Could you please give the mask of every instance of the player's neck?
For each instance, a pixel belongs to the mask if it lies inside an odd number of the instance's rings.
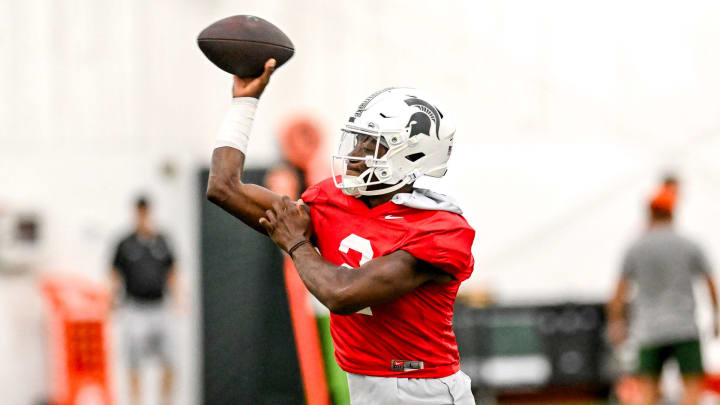
[[[673,225],[673,221],[670,219],[652,219],[649,225],[650,230],[651,229],[658,229],[671,228]]]
[[[363,196],[359,199],[364,202],[369,208],[374,208],[391,200],[396,194],[403,193],[411,193],[413,190],[413,184],[408,184],[393,192],[385,194],[374,196]]]
[[[154,235],[154,233],[151,228],[139,227],[137,228],[136,229],[136,234],[139,238],[144,239],[151,239]]]

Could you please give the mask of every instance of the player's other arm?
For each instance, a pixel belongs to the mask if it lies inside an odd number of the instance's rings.
[[[121,295],[122,281],[122,277],[120,271],[116,266],[112,266],[110,270],[110,284],[109,289],[110,293],[111,305],[114,308],[118,306]]]
[[[122,242],[116,246],[115,251],[110,269],[110,281],[109,289],[111,300],[111,306],[114,307],[118,306],[121,295],[121,291],[123,280],[121,269],[121,265],[122,261],[121,256],[121,250]]]
[[[718,302],[717,289],[712,277],[709,273],[704,276],[705,280],[711,300],[712,308],[713,330],[713,336],[716,338],[720,337],[720,320],[719,316],[720,310]]]
[[[720,309],[718,299],[717,289],[713,278],[711,269],[706,257],[702,250],[697,246],[691,257],[691,270],[694,275],[701,275],[708,289],[712,307],[713,335],[716,338],[720,336]]]
[[[296,250],[293,255],[294,262],[301,278],[309,290],[333,313],[344,315],[351,314],[366,307],[390,301],[407,293],[428,282],[435,281],[448,281],[450,276],[413,257],[409,252],[397,251],[389,255],[373,259],[356,269],[351,270],[342,268],[327,261],[308,245],[304,245]]]
[[[351,270],[342,268],[327,261],[307,242],[307,230],[310,219],[305,205],[296,205],[286,197],[282,201],[273,205],[273,209],[266,212],[267,216],[259,221],[277,245],[286,252],[295,247],[292,255],[295,265],[302,280],[310,292],[335,314],[350,314],[368,306],[389,301],[413,290],[423,284],[430,281],[444,282],[450,279],[449,275],[433,268],[405,251],[397,251],[389,255],[371,260],[359,268]]]
[[[608,336],[611,342],[616,345],[620,344],[627,338],[627,322],[625,314],[625,309],[628,299],[629,281],[625,276],[621,276],[615,288],[615,292],[606,307],[606,311],[608,320]]]
[[[281,196],[263,187],[252,184],[245,184],[241,182],[245,159],[245,152],[235,147],[223,146],[215,149],[212,155],[211,167],[206,195],[208,200],[219,206],[257,231],[265,233],[264,229],[259,225],[258,220],[265,215],[265,211],[271,207],[274,202],[280,201]],[[259,98],[267,85],[276,63],[272,58],[265,65],[265,69],[262,75],[256,78],[239,78],[234,75],[233,92],[233,98],[246,97]],[[238,134],[245,137],[246,144],[248,134]]]

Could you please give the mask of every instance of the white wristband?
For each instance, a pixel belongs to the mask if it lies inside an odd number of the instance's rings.
[[[227,112],[216,137],[215,148],[224,147],[231,147],[246,153],[249,140],[249,136],[258,102],[258,98],[248,97],[238,97],[232,99],[231,105]]]

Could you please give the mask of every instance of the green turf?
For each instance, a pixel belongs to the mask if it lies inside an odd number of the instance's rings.
[[[337,364],[334,357],[334,350],[332,340],[330,333],[330,325],[329,316],[316,317],[319,332],[322,343],[323,355],[325,363],[326,377],[328,381],[328,386],[333,405],[349,405],[350,403],[346,374]]]

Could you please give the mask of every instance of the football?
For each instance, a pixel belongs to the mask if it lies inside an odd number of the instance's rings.
[[[255,77],[262,74],[265,62],[272,57],[276,60],[276,68],[280,67],[291,58],[294,53],[294,45],[286,35],[274,25],[259,17],[248,15],[238,15],[219,20],[201,31],[197,39],[198,45],[205,56],[219,68],[229,73],[242,77]]]

